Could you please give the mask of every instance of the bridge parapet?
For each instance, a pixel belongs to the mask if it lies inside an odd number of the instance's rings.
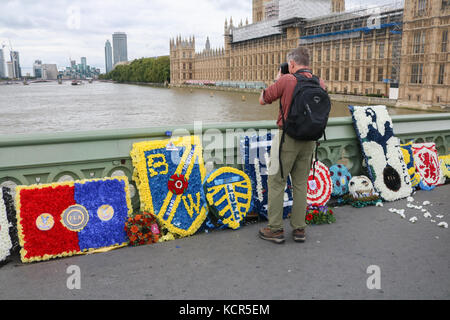
[[[147,140],[168,139],[168,132],[175,134],[194,134],[202,136],[205,163],[208,170],[224,165],[242,168],[242,162],[239,152],[241,136],[257,133],[261,134],[277,129],[275,121],[256,121],[254,122],[233,122],[212,124],[198,123],[189,126],[157,127],[138,129],[126,129],[79,132],[21,135],[0,135],[0,186],[14,187],[18,185],[42,184],[60,181],[97,178],[124,175],[129,178],[132,201],[136,209],[139,204],[139,197],[132,181],[133,168],[130,153],[133,143]],[[321,142],[318,152],[318,159],[329,166],[338,163],[345,164],[353,175],[364,173],[361,150],[350,117],[330,118],[326,133],[327,140]],[[411,140],[418,142],[435,142],[440,155],[448,154],[450,150],[450,113],[440,114],[427,114],[392,116],[395,134],[404,142]]]

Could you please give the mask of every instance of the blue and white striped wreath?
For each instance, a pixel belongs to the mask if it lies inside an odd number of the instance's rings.
[[[273,136],[270,132],[263,135],[255,135],[241,137],[240,150],[244,172],[248,175],[252,183],[253,201],[253,212],[257,213],[262,217],[266,219],[268,218],[267,210],[268,198],[268,166]],[[290,177],[288,177],[284,195],[283,214],[283,218],[287,218],[291,211],[293,200],[292,189]]]

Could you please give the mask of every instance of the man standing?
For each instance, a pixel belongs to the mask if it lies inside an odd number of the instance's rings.
[[[290,224],[293,229],[293,239],[297,242],[305,242],[305,219],[307,203],[307,181],[310,171],[312,158],[316,142],[312,140],[297,140],[285,134],[281,154],[278,153],[278,147],[281,140],[284,120],[286,120],[291,106],[295,89],[298,81],[294,74],[298,73],[308,78],[313,78],[309,66],[309,50],[304,47],[298,47],[289,53],[287,57],[289,68],[289,74],[282,75],[280,70],[275,83],[262,91],[259,101],[261,105],[269,104],[281,98],[281,107],[277,122],[279,129],[278,139],[274,139],[271,152],[268,182],[268,226],[259,230],[259,235],[262,239],[278,243],[284,243],[283,212],[284,193],[289,173],[291,177],[293,190],[293,204],[290,219]],[[320,86],[325,90],[325,83],[320,79]],[[280,160],[282,169],[280,171]]]

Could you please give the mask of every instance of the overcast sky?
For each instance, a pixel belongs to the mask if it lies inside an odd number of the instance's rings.
[[[112,43],[112,33],[118,31],[126,32],[128,39],[128,60],[169,54],[169,39],[178,35],[185,37],[196,35],[196,51],[201,51],[208,35],[213,48],[223,47],[223,29],[225,18],[233,17],[234,26],[247,18],[251,24],[251,9],[252,0],[86,0],[0,0],[0,43],[5,45],[5,60],[9,60],[10,41],[13,49],[19,51],[22,74],[31,73],[34,60],[39,59],[44,63],[56,63],[59,69],[69,65],[69,58],[75,59],[79,63],[81,57],[86,55],[88,64],[99,68],[104,72],[104,44],[108,38]],[[347,7],[390,3],[394,0],[346,0]]]

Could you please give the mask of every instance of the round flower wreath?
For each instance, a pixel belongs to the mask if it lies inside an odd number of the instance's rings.
[[[134,216],[129,218],[125,224],[125,230],[129,239],[129,245],[133,246],[144,245],[158,242],[160,235],[159,227],[156,218],[152,214],[145,212],[141,214],[137,214]]]

